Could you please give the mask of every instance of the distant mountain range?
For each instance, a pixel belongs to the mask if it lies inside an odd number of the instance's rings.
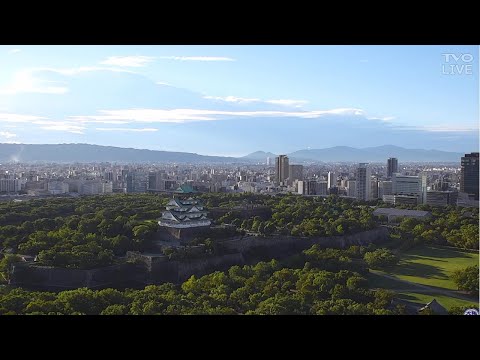
[[[465,155],[461,153],[439,151],[441,150],[409,149],[391,145],[386,145],[382,146],[363,148],[362,149],[344,146],[340,146],[322,149],[299,150],[288,155],[293,158],[320,161],[333,161],[346,162],[350,161],[357,162],[385,162],[388,157],[397,157],[400,161],[417,162],[438,162],[442,161],[455,162],[460,162],[460,158]]]
[[[342,162],[385,162],[388,157],[397,157],[400,161],[417,162],[460,162],[460,158],[464,155],[463,153],[447,152],[438,150],[408,149],[391,145],[383,145],[385,146],[371,147],[362,149],[344,146],[339,146],[321,149],[310,149],[300,150],[287,154],[293,161]],[[273,157],[278,156],[272,153],[262,151],[258,151],[251,154],[244,156],[243,159],[258,160],[266,160],[267,157]]]
[[[0,144],[0,161],[9,161],[30,162],[34,161],[57,162],[155,162],[178,163],[216,163],[239,162],[239,159],[231,157],[207,156],[191,153],[148,150],[84,144]]]
[[[212,156],[201,155],[193,153],[161,151],[83,144],[0,144],[0,162],[14,161],[25,162],[41,161],[50,162],[154,162],[177,163],[224,163],[265,162],[268,157],[273,158],[278,156],[270,152],[258,151],[239,158],[232,157]],[[293,161],[304,162],[385,162],[388,157],[396,157],[402,162],[459,162],[464,153],[447,152],[436,150],[410,149],[389,145],[359,149],[351,147],[341,146],[322,149],[314,149],[300,150],[287,154]]]
[[[243,159],[254,160],[265,161],[268,157],[272,158],[272,159],[276,157],[277,155],[270,152],[260,151],[256,151],[256,152],[249,154],[241,158]]]

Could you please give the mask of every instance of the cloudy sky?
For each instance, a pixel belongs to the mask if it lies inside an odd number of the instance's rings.
[[[478,46],[25,46],[0,46],[0,143],[86,143],[150,149],[193,152],[202,154],[240,156],[258,150],[286,153],[301,149],[340,146],[366,147],[390,144],[412,148],[436,149],[463,152],[478,151],[479,90]]]

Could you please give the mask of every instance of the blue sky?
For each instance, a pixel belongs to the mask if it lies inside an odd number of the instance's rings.
[[[194,152],[202,154],[239,156],[258,150],[286,153],[305,148],[321,148],[340,145],[362,147],[390,144],[407,147],[467,152],[478,150],[479,89],[478,46],[97,46],[23,46],[0,46],[0,142],[35,143],[84,143],[164,150]]]

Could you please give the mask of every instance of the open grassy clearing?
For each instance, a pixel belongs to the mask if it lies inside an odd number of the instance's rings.
[[[400,279],[420,284],[453,290],[457,289],[451,277],[453,270],[462,269],[468,266],[478,265],[479,261],[479,254],[477,253],[442,247],[422,246],[410,250],[400,255],[401,259],[398,265],[384,273],[394,276]]]

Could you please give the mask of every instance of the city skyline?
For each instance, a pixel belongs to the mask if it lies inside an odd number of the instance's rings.
[[[281,154],[298,150],[345,146],[361,148],[389,144],[411,148],[435,149],[467,153],[478,149],[478,46],[101,46],[0,46],[0,65],[4,70],[0,75],[0,143],[83,143],[171,151],[192,152],[207,155],[242,156],[254,151],[263,150]],[[444,67],[455,59],[444,54],[469,54],[474,58],[462,57],[471,67],[472,74],[447,74]]]

